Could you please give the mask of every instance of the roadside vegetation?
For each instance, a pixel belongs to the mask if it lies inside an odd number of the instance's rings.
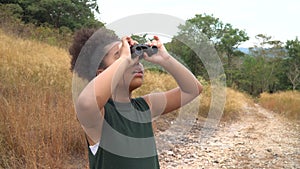
[[[279,114],[290,119],[291,120],[300,120],[300,92],[296,91],[288,91],[284,92],[280,92],[272,94],[266,93],[261,94],[261,96],[259,100],[259,104],[263,106],[265,108],[274,111],[274,112]]]
[[[75,6],[71,3],[57,4],[62,1],[36,1],[34,6],[30,6],[31,0],[7,1],[0,3],[0,124],[0,168],[26,168],[30,169],[39,168],[86,168],[87,162],[86,143],[83,131],[76,118],[72,101],[72,74],[69,70],[70,58],[68,51],[75,30],[87,27],[97,28],[103,24],[95,19],[91,11],[99,9],[95,0],[88,1],[79,1]],[[299,70],[300,60],[300,41],[296,38],[285,43],[274,40],[268,35],[257,35],[257,40],[264,42],[249,49],[249,53],[245,54],[237,50],[238,45],[248,39],[246,32],[236,29],[232,25],[223,23],[212,15],[198,14],[188,21],[200,27],[189,27],[188,23],[180,28],[180,34],[165,46],[182,60],[198,78],[205,87],[200,97],[198,117],[204,120],[207,116],[211,105],[211,89],[208,76],[204,66],[192,50],[177,40],[185,37],[184,32],[188,31],[195,32],[202,32],[208,36],[225,66],[224,68],[227,80],[226,95],[226,101],[221,120],[229,123],[237,121],[243,115],[245,106],[253,106],[255,102],[291,120],[300,120],[300,96],[299,92],[300,82]],[[134,93],[136,96],[155,91],[164,91],[174,87],[176,83],[170,76],[154,69],[146,71],[145,85]],[[56,21],[47,19],[50,14],[60,13]],[[163,117],[171,120],[176,118],[177,112],[172,115]],[[72,7],[81,8],[77,15],[70,14],[75,11]],[[67,18],[71,16],[87,16],[87,18]],[[197,40],[202,37],[192,36]],[[159,125],[156,127],[166,127],[166,125]],[[52,8],[59,5],[63,8]],[[271,48],[264,48],[271,45]]]
[[[74,168],[79,165],[84,165],[87,163],[86,144],[83,131],[76,119],[72,101],[71,84],[72,74],[69,70],[69,56],[66,50],[36,41],[28,40],[6,35],[1,29],[0,34],[0,47],[1,58],[0,67],[0,128],[0,167],[7,168]],[[276,94],[262,94],[260,104],[270,109],[292,118],[299,118],[299,92],[284,92]],[[238,120],[243,110],[243,106],[246,104],[252,105],[253,101],[249,95],[230,88],[226,88],[227,98],[222,120],[227,121],[231,121]],[[138,95],[152,91],[166,90],[175,86],[175,82],[169,75],[156,71],[148,71],[145,80],[145,85],[134,94]],[[203,81],[204,87],[204,91],[201,96],[199,117],[205,118],[209,109],[210,103],[210,89],[209,84]]]

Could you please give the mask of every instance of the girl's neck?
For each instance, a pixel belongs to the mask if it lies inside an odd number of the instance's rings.
[[[112,93],[112,100],[113,100],[117,102],[130,102],[132,97],[131,92],[124,92],[127,90],[119,90],[114,93]]]

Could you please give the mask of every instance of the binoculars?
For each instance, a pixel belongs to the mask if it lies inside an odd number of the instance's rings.
[[[157,53],[158,49],[157,46],[151,46],[143,44],[136,44],[138,45],[134,45],[130,47],[131,53],[131,58],[133,59],[137,57],[139,57],[139,59],[142,59],[143,57],[144,52],[146,52],[148,56],[152,56],[152,55]]]

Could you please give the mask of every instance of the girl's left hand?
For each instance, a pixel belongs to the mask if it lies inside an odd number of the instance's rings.
[[[144,53],[144,59],[148,61],[156,64],[160,64],[160,65],[165,62],[171,57],[169,53],[167,51],[165,47],[158,37],[156,36],[154,36],[154,38],[151,42],[145,43],[148,45],[153,46],[157,46],[158,50],[159,51],[155,54],[151,56],[148,56],[147,53]]]

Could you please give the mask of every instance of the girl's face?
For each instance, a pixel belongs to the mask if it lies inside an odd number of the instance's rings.
[[[127,68],[127,70],[125,71],[123,76],[120,82],[119,83],[120,88],[121,86],[129,89],[130,92],[139,87],[143,84],[144,73],[144,69],[143,65],[139,62],[137,62],[137,63]],[[103,60],[106,66],[107,67],[108,67],[117,60],[120,56],[120,54],[121,42],[116,42],[111,45],[112,46],[110,50],[109,50],[107,54],[104,58],[104,60]]]

